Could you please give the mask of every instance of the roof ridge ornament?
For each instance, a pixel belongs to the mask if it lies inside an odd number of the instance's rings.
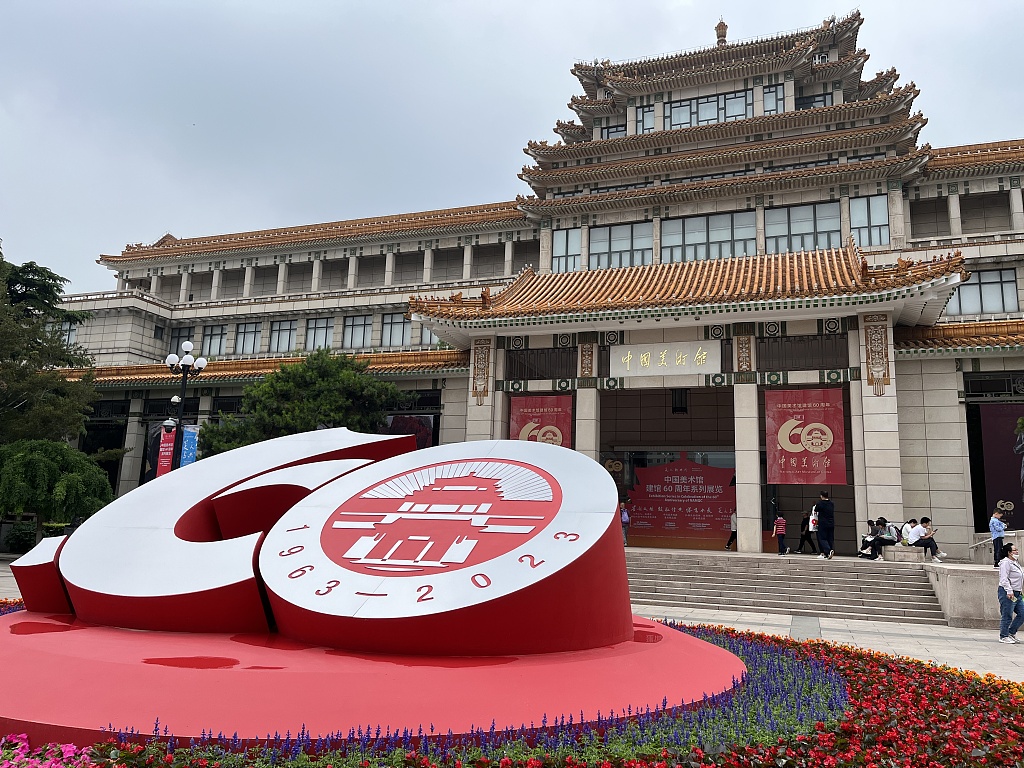
[[[728,25],[724,22],[724,18],[720,17],[719,23],[715,27],[717,38],[717,46],[723,46],[727,45],[727,41],[726,34],[727,36]]]

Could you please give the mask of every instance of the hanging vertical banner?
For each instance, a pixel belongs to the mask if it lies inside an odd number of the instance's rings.
[[[681,545],[690,548],[720,547],[728,537],[730,526],[730,516],[736,505],[735,468],[702,465],[684,458],[657,466],[635,469],[636,483],[629,492],[630,510],[630,531],[638,535],[679,539]]]
[[[169,432],[165,431],[161,431],[159,448],[157,460],[156,475],[161,476],[172,470],[175,435],[175,430]]]
[[[510,401],[510,420],[509,435],[510,439],[526,440],[573,448],[572,432],[573,422],[573,399],[571,395],[558,396],[533,396],[513,397]]]
[[[767,483],[772,484],[832,484],[843,485],[847,484],[843,398],[842,389],[765,390],[767,469]]]
[[[197,457],[199,425],[183,425],[180,465],[182,467],[195,462]]]

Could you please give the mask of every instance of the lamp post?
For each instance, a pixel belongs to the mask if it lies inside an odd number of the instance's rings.
[[[177,404],[176,427],[172,458],[172,470],[180,468],[182,440],[182,423],[184,412],[184,404],[188,380],[199,376],[208,363],[204,356],[197,359],[192,356],[193,344],[189,340],[181,343],[181,350],[185,353],[181,358],[173,352],[166,357],[165,362],[173,376],[181,376],[181,386]]]

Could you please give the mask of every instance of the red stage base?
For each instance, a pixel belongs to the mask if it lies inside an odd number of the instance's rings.
[[[271,634],[204,635],[126,630],[85,624],[69,616],[18,612],[0,617],[0,657],[10,661],[4,668],[4,694],[0,699],[0,733],[27,733],[33,744],[51,741],[87,744],[109,738],[108,728],[152,733],[156,721],[179,739],[198,738],[203,732],[254,740],[304,727],[313,736],[348,733],[350,728],[433,729],[435,733],[465,733],[477,728],[539,725],[563,715],[592,720],[610,714],[691,702],[732,688],[746,670],[740,659],[725,650],[635,616],[635,640],[598,649],[520,657],[425,657],[364,655],[303,645]],[[481,628],[484,632],[501,632],[501,627]]]

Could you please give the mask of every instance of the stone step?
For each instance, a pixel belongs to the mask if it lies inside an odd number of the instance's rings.
[[[657,617],[659,608],[685,607],[709,610],[758,612],[762,613],[839,618],[852,620],[881,621],[934,625],[947,625],[947,621],[940,612],[934,616],[899,615],[873,611],[866,612],[836,608],[818,610],[791,606],[778,606],[768,603],[763,605],[747,602],[740,604],[728,601],[716,601],[694,600],[681,602],[677,600],[667,601],[642,599],[638,597],[632,601],[636,612]]]
[[[656,579],[630,577],[629,582],[630,590],[716,591],[727,587],[751,591],[800,596],[832,595],[853,596],[869,596],[875,599],[899,601],[908,598],[935,599],[931,585],[909,585],[885,590],[855,586],[801,582],[777,583],[767,585],[754,579],[713,579],[708,577],[689,579]]]
[[[766,589],[739,588],[732,585],[725,587],[695,590],[686,586],[660,586],[656,588],[635,588],[631,585],[630,594],[635,597],[656,595],[661,599],[697,597],[712,599],[727,597],[759,602],[768,601],[801,605],[818,604],[824,599],[829,606],[860,606],[894,611],[919,610],[942,613],[933,596],[915,594],[914,599],[893,599],[897,596],[884,596],[831,592],[824,595],[820,590],[813,593],[802,592],[792,593]]]
[[[684,581],[696,583],[730,581],[755,582],[761,584],[780,584],[787,585],[809,584],[852,589],[861,591],[874,589],[884,591],[918,588],[931,590],[931,584],[927,577],[911,578],[901,575],[890,577],[884,575],[876,578],[855,578],[838,575],[812,576],[784,573],[772,574],[768,579],[763,575],[740,571],[734,572],[721,572],[710,574],[705,571],[697,572],[691,571],[682,573],[667,571],[645,570],[641,571],[629,570],[630,579],[660,582],[667,581]]]

